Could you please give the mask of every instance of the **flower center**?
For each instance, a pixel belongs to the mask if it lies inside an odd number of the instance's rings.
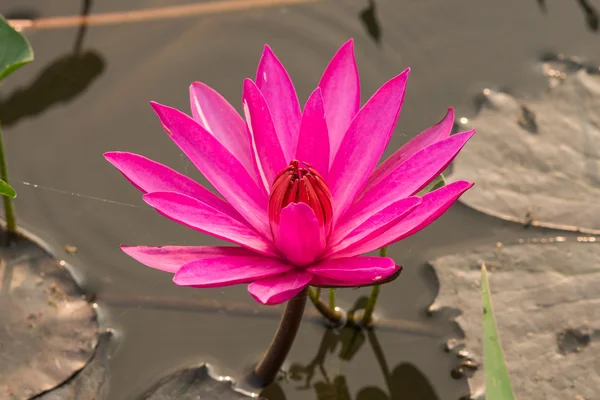
[[[304,203],[311,207],[315,214],[321,226],[326,238],[330,234],[332,222],[332,196],[327,184],[316,170],[306,163],[293,160],[290,165],[281,171],[275,179],[271,189],[268,208],[271,231],[274,235],[279,224],[281,210],[291,203]]]

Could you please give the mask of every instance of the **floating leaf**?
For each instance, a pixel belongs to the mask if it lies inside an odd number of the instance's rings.
[[[0,180],[0,195],[8,196],[9,197],[14,198],[16,197],[16,193],[14,189],[7,183],[1,179]]]
[[[446,185],[446,181],[443,175],[441,174],[438,176],[430,183],[423,189],[417,195],[421,196],[430,192],[438,189]]]
[[[35,399],[37,400],[101,400],[108,399],[108,367],[110,356],[110,343],[112,336],[112,332],[104,332],[100,336],[93,359],[79,372],[62,385],[55,389],[45,393]]]
[[[98,324],[95,310],[86,300],[83,293],[65,267],[64,261],[58,261],[33,241],[19,236],[12,247],[0,247],[0,355],[0,399],[26,399],[52,389],[61,384],[86,365],[93,355],[98,339]]]
[[[7,20],[0,15],[0,80],[12,73],[12,72],[33,60],[33,51],[27,39],[8,24]]]
[[[510,95],[487,90],[480,114],[469,123],[477,132],[454,162],[450,181],[465,179],[477,183],[459,199],[468,206],[491,215],[529,225],[535,225],[600,234],[600,139],[600,76],[589,74],[582,69],[566,77],[565,81],[535,100],[528,101],[520,100]]]
[[[483,305],[483,344],[485,375],[486,393],[486,400],[513,400],[514,398],[509,376],[495,321],[492,305],[486,267],[482,263],[481,274],[481,282]]]
[[[463,339],[453,339],[448,342],[449,347],[479,364],[483,353],[482,342],[480,290],[481,275],[480,268],[482,261],[492,273],[490,277],[498,332],[506,346],[504,351],[514,393],[517,398],[532,400],[557,399],[596,398],[600,390],[600,375],[589,371],[597,371],[600,357],[600,329],[600,241],[593,238],[566,239],[567,238],[533,239],[514,244],[486,246],[462,253],[441,257],[431,262],[439,278],[440,290],[432,309],[448,308],[461,310],[456,320],[466,335]],[[475,370],[469,380],[473,397],[483,398],[485,377],[481,370]]]
[[[226,377],[221,377],[213,378],[210,366],[205,364],[199,367],[183,370],[165,378],[140,398],[144,400],[194,400],[199,399],[228,400],[238,400],[251,398],[255,398],[235,390],[231,380]]]

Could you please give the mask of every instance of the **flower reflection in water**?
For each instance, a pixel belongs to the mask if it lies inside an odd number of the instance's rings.
[[[293,363],[288,370],[287,375],[265,389],[261,394],[267,400],[287,400],[284,390],[280,383],[289,382],[297,382],[295,390],[314,390],[316,399],[323,400],[439,400],[432,386],[426,377],[413,364],[406,362],[400,363],[391,369],[374,330],[361,330],[347,326],[338,330],[329,328],[325,330],[324,334],[315,357],[308,364]],[[351,395],[346,376],[338,373],[333,376],[327,370],[327,358],[336,352],[340,361],[349,362],[362,350],[369,351],[363,347],[370,347],[373,352],[384,379],[386,387],[368,386],[362,387],[355,395]],[[362,307],[367,300],[363,297],[357,301],[354,310]]]

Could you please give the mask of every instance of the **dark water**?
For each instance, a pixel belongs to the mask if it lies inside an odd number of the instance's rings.
[[[0,118],[4,123],[11,178],[19,195],[16,203],[20,224],[47,241],[63,257],[76,267],[76,276],[87,291],[98,293],[104,326],[117,328],[120,340],[110,363],[110,400],[135,399],[156,381],[179,368],[203,362],[212,363],[220,374],[236,376],[248,370],[268,344],[278,322],[276,312],[259,311],[258,317],[232,312],[207,312],[188,305],[189,301],[207,299],[253,305],[245,287],[197,290],[175,287],[167,274],[146,268],[119,252],[118,244],[214,244],[218,241],[172,223],[146,207],[137,192],[101,156],[107,150],[127,150],[143,154],[206,182],[165,136],[148,103],[151,99],[188,111],[188,84],[199,79],[214,87],[239,108],[242,78],[253,75],[264,43],[271,45],[288,69],[304,103],[336,49],[349,37],[355,37],[364,100],[384,82],[410,65],[412,71],[404,109],[388,154],[443,115],[448,106],[456,106],[458,116],[469,118],[475,114],[474,98],[484,87],[503,88],[523,96],[533,96],[547,84],[541,73],[540,56],[549,52],[563,53],[599,63],[600,36],[595,31],[594,17],[599,1],[487,0],[378,0],[321,1],[305,4],[270,7],[149,22],[90,27],[78,40],[79,28],[26,31],[36,53],[36,62],[13,75],[0,89]],[[443,351],[445,339],[457,333],[450,314],[425,315],[438,289],[434,273],[424,265],[426,260],[480,244],[540,233],[494,219],[456,204],[442,219],[417,235],[391,247],[388,254],[406,267],[400,279],[382,289],[378,311],[384,317],[397,320],[399,327],[356,338],[352,331],[329,331],[312,319],[303,324],[290,356],[288,378],[264,391],[269,399],[358,399],[455,400],[469,393],[465,380],[450,377],[458,359]],[[79,14],[83,5],[80,1],[3,0],[0,13],[15,17],[32,16],[42,17]],[[172,1],[108,0],[91,4],[92,13],[172,5]],[[365,291],[338,290],[339,303],[346,308]],[[76,245],[79,251],[73,256],[62,251],[65,244]],[[177,299],[166,304],[161,298]]]

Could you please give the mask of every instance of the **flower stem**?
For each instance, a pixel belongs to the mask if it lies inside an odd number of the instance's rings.
[[[318,311],[327,319],[334,324],[339,323],[342,319],[342,314],[338,311],[329,307],[328,305],[319,298],[320,292],[320,287],[316,291],[309,287],[308,292],[308,296],[311,301]]]
[[[268,349],[253,371],[254,376],[259,380],[262,385],[266,386],[274,381],[290,350],[295,338],[301,322],[306,303],[308,290],[306,287],[292,299],[288,301],[284,311],[278,328]]]
[[[13,202],[11,198],[7,196],[3,196],[5,214],[6,224],[6,229],[9,235],[16,233],[16,219],[14,209]],[[5,158],[1,127],[0,130],[0,179],[1,179],[8,184],[9,182],[6,162]]]
[[[335,310],[336,306],[335,305],[335,289],[331,288],[329,292],[329,308],[333,310]]]
[[[367,327],[371,324],[372,320],[372,316],[378,297],[380,290],[380,285],[374,285],[371,292],[366,305],[362,321],[363,326]],[[386,257],[387,253],[387,247],[383,246],[380,250],[380,257]]]

